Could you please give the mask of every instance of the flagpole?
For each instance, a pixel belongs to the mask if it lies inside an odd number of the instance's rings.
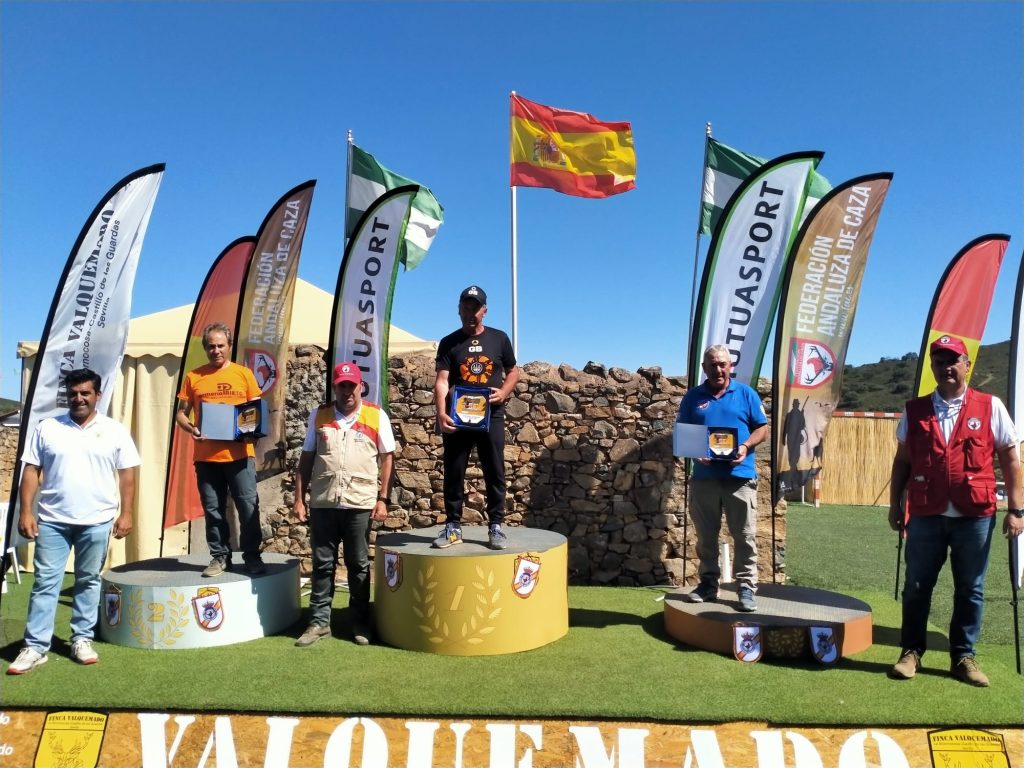
[[[347,133],[346,181],[345,196],[344,236],[343,241],[347,246],[349,227],[349,216],[351,196],[352,163],[353,155],[354,136],[352,130],[348,128]]]
[[[1020,566],[1017,560],[1017,538],[1008,536],[1008,556],[1011,585],[1011,601],[1014,636],[1016,670],[1018,674],[1022,674],[1018,600],[1019,591],[1017,581]]]
[[[705,126],[706,135],[705,154],[701,184],[702,191],[698,203],[698,214],[695,241],[695,248],[693,264],[693,273],[691,287],[691,299],[688,329],[688,339],[692,338],[695,308],[696,292],[698,277],[698,265],[700,254],[700,240],[703,216],[703,185],[707,172],[707,157],[708,143],[712,135],[712,125],[710,121]],[[687,360],[687,372],[692,368],[691,361]],[[687,349],[691,346],[687,343]]]
[[[512,315],[511,338],[514,355],[518,361],[518,310],[517,287],[517,204],[516,187],[510,184],[511,249],[511,311]],[[511,116],[510,119],[510,146],[511,148],[512,135]],[[516,91],[511,91],[511,98],[516,95]]]
[[[691,285],[691,299],[688,323],[687,344],[685,349],[690,350],[693,330],[698,272],[698,265],[700,254],[700,239],[703,216],[703,190],[704,178],[707,172],[707,150],[712,131],[712,125],[710,121],[705,126],[706,143],[701,184],[701,193],[698,199],[698,212],[693,265],[693,273]],[[686,573],[686,558],[688,491],[691,463],[690,459],[684,459],[683,516],[683,582],[685,585]],[[686,365],[686,372],[691,371],[691,362],[687,354]],[[688,389],[693,385],[688,376],[687,385]]]
[[[347,129],[347,138],[346,181],[345,206],[345,211],[343,228],[344,232],[343,241],[344,245],[343,250],[347,250],[350,226],[349,218],[351,209],[351,188],[353,157],[354,136],[352,129]],[[332,373],[334,361],[328,358],[325,379],[326,401],[330,403],[333,399]],[[334,325],[335,319],[332,315],[331,322],[331,331],[332,337],[335,332]],[[335,305],[337,305],[337,293],[340,288],[340,279],[336,290]],[[332,347],[331,354],[335,353]]]

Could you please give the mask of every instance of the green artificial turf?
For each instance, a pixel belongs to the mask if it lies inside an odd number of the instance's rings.
[[[780,725],[953,725],[1020,726],[1022,679],[1014,671],[1012,636],[999,629],[998,603],[1009,599],[1009,591],[999,595],[998,576],[1006,580],[1005,554],[994,553],[989,582],[992,600],[978,657],[992,681],[991,689],[974,689],[948,678],[944,652],[927,654],[923,673],[913,681],[893,682],[884,675],[898,653],[899,605],[893,600],[891,581],[896,552],[881,509],[832,507],[819,510],[797,507],[790,511],[787,567],[794,582],[848,593],[872,604],[875,623],[875,646],[828,669],[811,662],[765,661],[747,666],[731,658],[682,646],[664,633],[659,589],[580,587],[570,588],[570,631],[563,639],[531,652],[489,657],[449,657],[374,646],[362,649],[344,640],[328,639],[304,650],[291,646],[302,625],[283,635],[232,646],[198,650],[146,651],[96,643],[102,662],[85,668],[69,662],[65,643],[56,644],[47,665],[24,676],[3,679],[3,704],[12,708],[67,706],[158,711],[260,711],[441,717],[600,718],[702,722],[761,720]],[[9,661],[16,655],[23,629],[28,583],[6,595],[0,610],[3,622],[0,657]],[[348,624],[344,593],[339,593],[333,618],[339,636]],[[70,600],[65,592],[58,614],[58,636],[66,635]],[[939,604],[933,636],[938,646],[944,638]]]

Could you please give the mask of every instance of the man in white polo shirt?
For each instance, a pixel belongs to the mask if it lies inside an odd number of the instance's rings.
[[[92,644],[98,614],[101,578],[99,573],[105,560],[110,534],[120,539],[131,533],[135,486],[135,469],[141,462],[136,446],[125,426],[95,411],[102,387],[99,375],[88,369],[76,369],[65,376],[69,413],[40,422],[27,444],[22,459],[19,530],[22,536],[35,541],[33,585],[30,596],[23,648],[6,673],[19,676],[46,662],[54,629],[55,614],[66,567],[72,548],[75,555],[71,624],[71,659],[84,665],[99,661]],[[38,520],[33,511],[33,504],[38,490]]]

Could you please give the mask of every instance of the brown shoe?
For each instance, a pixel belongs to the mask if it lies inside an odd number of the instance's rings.
[[[913,678],[917,672],[921,667],[920,656],[915,650],[903,650],[897,663],[889,670],[888,675],[891,679],[907,680]]]
[[[307,647],[314,644],[323,638],[331,635],[331,630],[329,626],[323,625],[311,624],[293,644],[297,647]]]
[[[970,685],[978,687],[988,687],[990,683],[988,678],[979,668],[973,656],[965,656],[958,659],[952,660],[950,671],[952,676],[957,679]]]

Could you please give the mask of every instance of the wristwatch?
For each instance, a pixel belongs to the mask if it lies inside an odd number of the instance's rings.
[[[1019,519],[1024,517],[1024,510],[1020,509],[1009,508],[1006,513]]]
[[[381,495],[377,496],[377,500],[386,503],[384,504],[388,504],[389,500],[388,497]]]

